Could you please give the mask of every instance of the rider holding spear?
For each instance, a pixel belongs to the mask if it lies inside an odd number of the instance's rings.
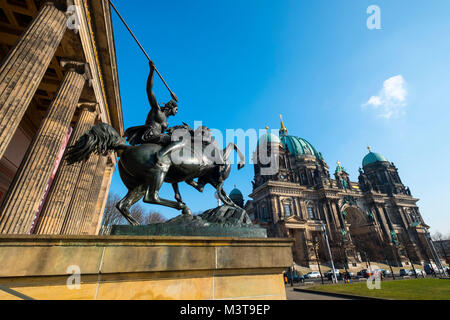
[[[171,92],[172,99],[161,107],[158,103],[153,91],[153,83],[155,66],[152,60],[149,60],[150,70],[147,82],[147,94],[151,109],[146,120],[145,125],[132,127],[127,129],[124,136],[126,137],[128,142],[132,145],[147,143],[156,143],[165,146],[171,143],[171,138],[168,134],[164,133],[168,126],[168,117],[173,116],[177,114],[178,108],[176,101],[176,96]]]
[[[178,110],[177,101],[179,100],[169,87],[140,43],[135,36],[112,2],[111,0],[108,1],[134,39],[148,60],[149,60],[150,70],[147,82],[147,94],[151,108],[144,126],[138,126],[129,128],[124,132],[128,142],[132,145],[147,143],[155,143],[165,146],[170,144],[171,140],[170,136],[164,133],[168,126],[167,118],[176,114]],[[167,103],[162,107],[159,105],[153,92],[153,78],[155,70],[158,75],[170,93],[172,100]]]

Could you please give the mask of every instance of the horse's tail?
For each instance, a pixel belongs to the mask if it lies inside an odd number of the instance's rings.
[[[230,155],[232,150],[234,149],[237,153],[240,159],[239,163],[238,164],[238,170],[239,170],[245,166],[245,157],[241,152],[235,143],[229,143],[225,149],[223,155],[224,160],[228,159]]]
[[[124,149],[128,147],[123,139],[112,126],[106,123],[99,123],[91,128],[89,131],[82,135],[74,145],[68,147],[68,151],[65,157],[68,163],[71,164],[89,159],[90,154],[94,152],[98,154],[105,154],[107,151]]]

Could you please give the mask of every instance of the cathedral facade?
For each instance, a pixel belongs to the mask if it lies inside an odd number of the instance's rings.
[[[294,237],[293,256],[296,264],[315,269],[318,262],[328,262],[332,259],[337,266],[357,267],[366,262],[376,261],[396,266],[409,266],[415,264],[434,263],[433,249],[430,244],[428,226],[424,222],[417,205],[418,199],[413,197],[408,187],[403,184],[394,163],[390,162],[383,156],[370,150],[362,161],[362,166],[359,170],[358,182],[351,181],[345,168],[338,161],[336,168],[332,173],[321,154],[305,139],[290,135],[281,120],[281,128],[278,136],[268,132],[259,139],[257,149],[254,154],[254,173],[253,190],[245,207],[255,223],[265,227],[270,237]],[[261,161],[261,150],[278,160],[278,169],[272,174],[262,174],[265,166]]]

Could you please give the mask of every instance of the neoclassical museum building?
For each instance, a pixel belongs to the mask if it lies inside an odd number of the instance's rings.
[[[294,237],[293,257],[296,264],[315,268],[318,260],[324,262],[331,261],[325,235],[328,236],[331,255],[337,265],[346,265],[350,268],[360,266],[362,262],[377,261],[399,266],[414,263],[434,263],[434,253],[428,239],[428,227],[424,222],[417,206],[418,199],[413,197],[409,189],[402,182],[395,165],[380,154],[370,151],[362,160],[362,166],[359,170],[358,182],[351,181],[345,168],[338,161],[334,172],[331,172],[321,153],[305,139],[290,135],[281,120],[281,128],[278,135],[268,132],[258,140],[258,148],[254,154],[254,173],[253,190],[245,207],[254,221],[267,228],[269,237]],[[266,175],[260,173],[264,167],[260,160],[261,144],[265,147],[268,154],[274,153],[280,162],[276,174]]]
[[[123,135],[123,123],[110,9],[107,0],[38,1],[30,0],[2,0],[0,4],[0,125],[0,234],[97,234],[116,161],[115,155],[101,156],[93,155],[85,162],[70,166],[63,160],[64,150],[93,125],[99,122],[108,123]]]

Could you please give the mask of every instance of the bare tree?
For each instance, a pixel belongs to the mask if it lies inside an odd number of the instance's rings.
[[[147,214],[146,215],[144,208],[139,204],[135,204],[130,210],[130,214],[139,224],[143,224],[145,221]],[[126,222],[125,218],[124,220],[123,218],[123,222]]]
[[[445,248],[444,243],[447,240],[449,240],[449,237],[444,235],[438,231],[435,231],[431,237],[433,241],[436,245],[438,245],[438,253],[445,261],[447,258],[447,252]]]
[[[145,216],[143,224],[149,224],[165,222],[167,220],[163,215],[158,212],[155,212],[151,211]]]
[[[437,231],[436,232],[435,231],[431,237],[433,241],[440,241],[445,240],[443,234],[441,232]]]
[[[105,207],[105,209],[102,221],[100,233],[105,234],[109,233],[111,227],[115,224],[119,224],[121,221],[123,217],[120,212],[119,212],[115,206],[115,204],[121,200],[120,196],[113,192],[110,192],[107,199]]]
[[[128,224],[126,220],[114,205],[122,199],[119,195],[113,192],[110,192],[107,199],[105,210],[100,231],[100,234],[109,234],[113,225]],[[140,224],[147,224],[158,223],[163,222],[167,220],[163,215],[158,212],[152,211],[147,212],[142,205],[136,203],[130,210],[130,215]]]

